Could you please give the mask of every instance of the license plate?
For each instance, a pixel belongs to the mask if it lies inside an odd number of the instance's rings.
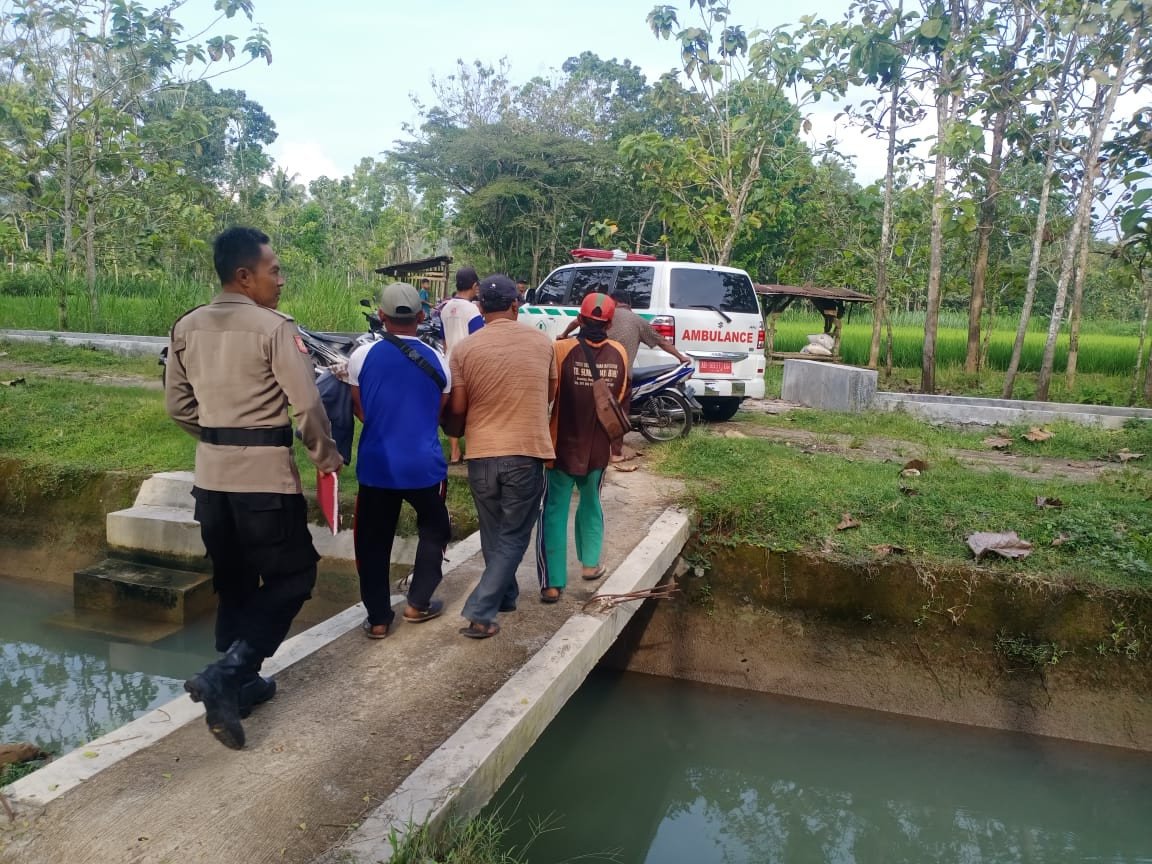
[[[731,374],[732,370],[732,362],[727,360],[699,360],[699,372],[704,373]]]

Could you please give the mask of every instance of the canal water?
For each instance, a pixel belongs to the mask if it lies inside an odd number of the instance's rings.
[[[552,864],[576,858],[630,864],[843,864],[1061,862],[1152,862],[1152,755],[989,731],[642,675],[596,671],[558,716],[491,803],[512,824],[506,848],[522,848],[542,822],[550,829],[535,838],[524,857],[530,864]]]
[[[213,658],[212,616],[206,616],[180,631],[150,644],[140,644],[110,635],[98,635],[53,625],[51,619],[72,610],[73,599],[70,587],[0,578],[0,743],[29,741],[58,756],[129,721],[183,693],[182,681]]]

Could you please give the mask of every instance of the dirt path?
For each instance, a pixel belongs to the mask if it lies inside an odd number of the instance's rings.
[[[549,607],[538,602],[534,555],[531,547],[518,573],[522,593],[517,612],[501,615],[502,633],[490,640],[478,642],[459,637],[460,608],[483,567],[478,554],[447,576],[438,594],[448,603],[445,617],[422,625],[400,624],[388,639],[371,643],[356,629],[278,675],[280,693],[245,722],[249,747],[239,753],[227,750],[211,739],[200,719],[104,771],[36,813],[24,814],[12,825],[0,814],[0,862],[27,864],[74,861],[89,864],[192,864],[310,862],[337,842],[447,738],[554,634],[600,584],[573,581],[559,604]],[[677,485],[639,470],[634,473],[609,472],[602,495],[608,523],[603,560],[610,570],[621,563],[677,493]],[[569,573],[578,567],[571,545]]]
[[[940,455],[957,459],[960,464],[975,470],[990,471],[996,470],[1031,479],[1058,479],[1074,482],[1094,482],[1106,473],[1120,470],[1122,466],[1114,461],[1024,456],[992,450],[985,451],[956,448],[934,448],[904,440],[870,436],[862,440],[859,436],[817,432],[794,428],[768,427],[749,422],[732,421],[708,425],[707,429],[710,434],[732,437],[750,437],[767,439],[796,447],[802,452],[832,454],[853,461],[870,461],[904,463],[915,458],[927,461]],[[795,407],[790,403],[765,400],[755,406],[764,413],[783,414]]]
[[[34,376],[87,382],[102,386],[137,387],[153,390],[162,390],[159,368],[156,375],[151,377],[141,375],[120,373],[107,373],[90,370],[80,370],[69,367],[56,365],[40,365],[0,359],[0,382],[8,382],[18,378]]]

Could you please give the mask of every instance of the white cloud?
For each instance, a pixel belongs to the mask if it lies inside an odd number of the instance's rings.
[[[282,140],[274,144],[270,149],[278,166],[283,168],[288,175],[297,174],[297,182],[305,185],[322,176],[336,179],[348,172],[340,170],[318,142],[311,140]]]

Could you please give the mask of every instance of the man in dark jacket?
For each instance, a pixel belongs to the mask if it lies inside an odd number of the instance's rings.
[[[575,542],[584,580],[596,580],[605,574],[600,564],[604,522],[599,493],[611,455],[611,440],[599,421],[595,405],[592,363],[599,377],[608,381],[617,400],[622,399],[629,386],[630,365],[624,347],[606,336],[616,308],[615,300],[603,293],[586,295],[579,313],[580,337],[554,342],[559,385],[551,416],[551,431],[556,457],[552,466],[547,469],[541,522],[536,534],[537,571],[543,603],[557,602],[566,586],[568,516],[574,487],[580,493],[575,522]]]

